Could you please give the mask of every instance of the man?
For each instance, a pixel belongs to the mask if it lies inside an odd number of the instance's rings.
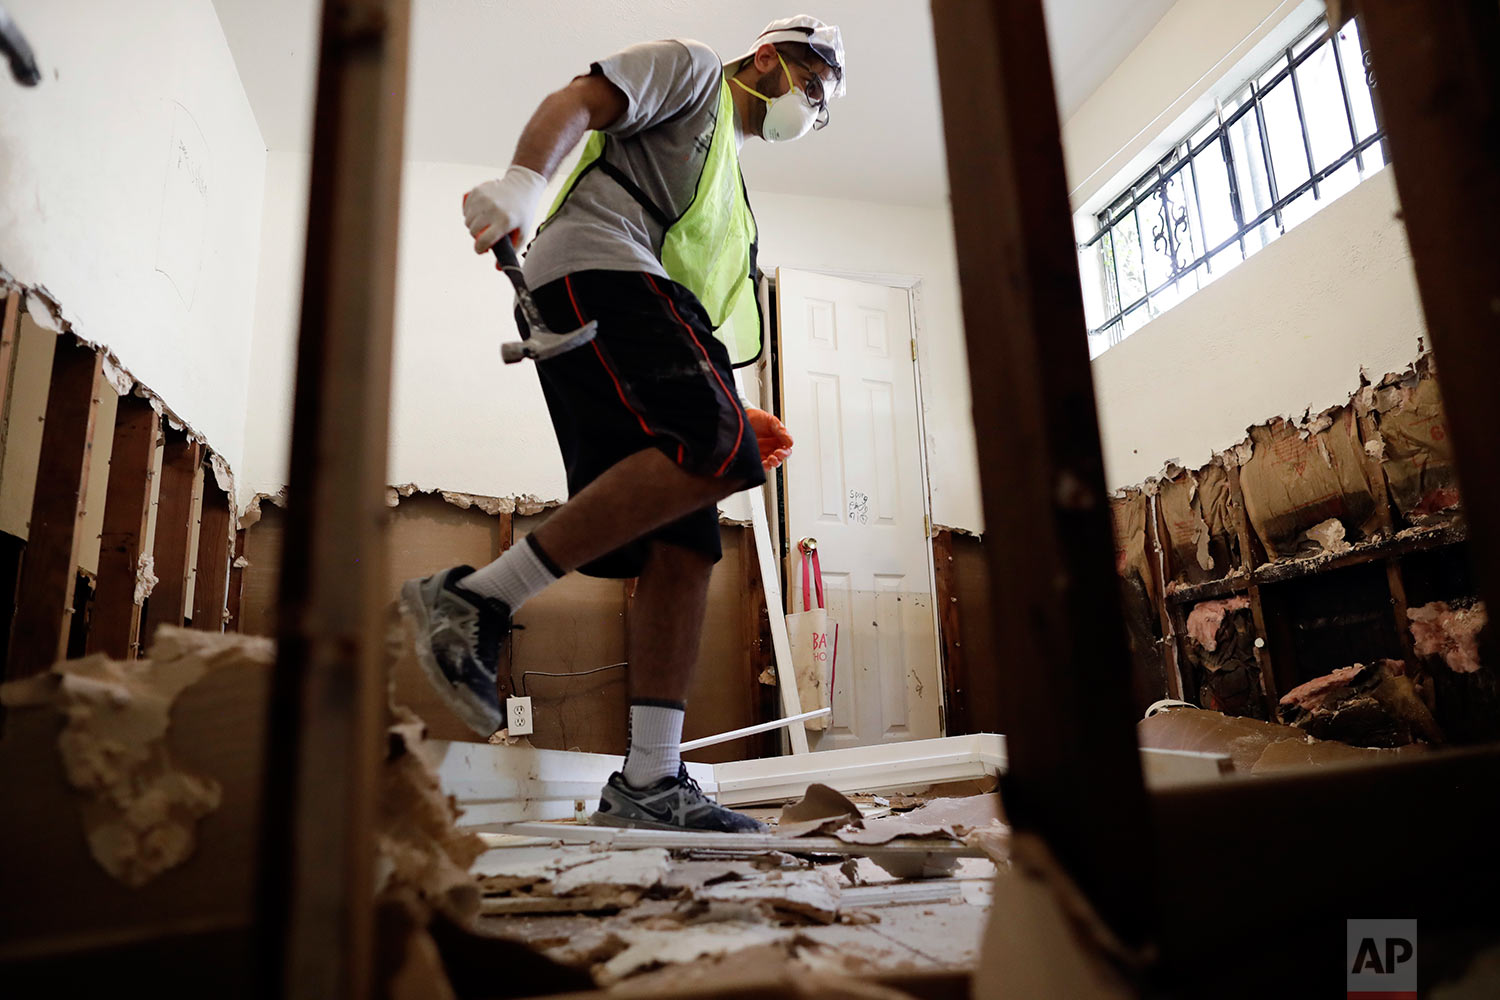
[[[464,195],[464,217],[478,254],[529,230],[548,178],[587,130],[593,130],[576,168],[529,249],[523,268],[542,316],[555,331],[598,322],[594,341],[537,366],[566,467],[570,498],[547,522],[487,567],[454,567],[403,587],[403,599],[419,621],[418,656],[444,699],[477,731],[486,736],[502,725],[495,668],[513,616],[526,600],[567,572],[638,580],[628,636],[630,739],[625,765],[604,787],[593,823],[713,831],[754,831],[762,825],[707,800],[679,760],[685,701],[697,655],[710,573],[721,555],[716,502],[763,480],[789,454],[792,440],[774,416],[744,407],[735,391],[731,367],[754,360],[760,349],[760,319],[754,285],[756,230],[739,172],[738,151],[746,135],[784,142],[827,124],[827,100],[843,93],[844,56],[839,30],[804,15],[769,24],[750,53],[725,65],[702,43],[673,40],[634,46],[604,60],[543,101],[523,131],[510,170]]]

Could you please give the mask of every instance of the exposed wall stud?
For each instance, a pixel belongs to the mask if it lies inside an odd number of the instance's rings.
[[[10,678],[23,677],[42,672],[65,655],[82,542],[80,525],[84,512],[98,402],[102,392],[107,391],[99,353],[66,335],[59,340],[54,358],[26,551],[23,560],[7,673]]]
[[[382,619],[385,606],[386,455],[409,16],[409,0],[324,0],[321,20],[305,262],[299,332],[284,551],[276,618],[278,656],[272,680],[260,863],[258,993],[293,998],[352,1000],[375,995],[373,948],[374,827],[385,690]]]
[[[13,384],[21,307],[21,294],[11,290],[0,307],[0,342],[0,467],[3,467],[6,440],[8,435],[11,391]]]
[[[953,553],[953,531],[941,527],[933,532],[931,540],[934,569],[935,591],[934,598],[937,604],[943,663],[944,689],[944,736],[972,733],[967,703],[968,683],[961,634],[957,579]]]
[[[971,0],[933,0],[933,14],[957,252],[986,525],[983,544],[990,570],[991,614],[998,649],[994,697],[969,699],[976,729],[1007,734],[1010,765],[1002,783],[1007,812],[1016,830],[1039,834],[1121,940],[1135,946],[1151,933],[1152,844],[1130,699],[1127,643],[1112,552],[1102,456],[1062,153],[1041,0],[976,3]]]
[[[147,400],[136,396],[121,397],[116,414],[102,530],[95,609],[88,644],[88,652],[103,652],[118,660],[136,657],[142,608],[136,599],[150,511],[154,457],[160,430],[160,418]]]
[[[242,632],[242,611],[244,592],[245,565],[248,561],[248,536],[246,528],[236,530],[233,557],[230,569],[226,605],[227,610],[226,631],[235,632]]]
[[[182,627],[186,616],[186,599],[188,576],[193,568],[191,543],[197,515],[193,503],[197,471],[201,461],[201,445],[181,430],[170,429],[166,431],[156,516],[153,549],[153,563],[157,582],[146,605],[140,643],[142,649],[148,649],[157,627],[164,624]]]
[[[205,470],[196,558],[196,578],[193,591],[192,625],[195,629],[224,632],[231,547],[231,513],[229,497],[216,483],[211,473]]]

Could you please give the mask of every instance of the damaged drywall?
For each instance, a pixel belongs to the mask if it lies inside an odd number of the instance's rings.
[[[1113,527],[1115,565],[1120,581],[1121,605],[1127,631],[1127,644],[1131,659],[1132,701],[1137,710],[1142,710],[1159,696],[1166,683],[1166,669],[1163,657],[1161,617],[1156,604],[1161,598],[1161,568],[1155,564],[1158,554],[1147,546],[1147,523],[1152,511],[1150,499],[1142,489],[1131,489],[1109,498],[1109,506]]]
[[[1227,470],[1220,459],[1193,473],[1178,469],[1154,487],[1157,503],[1177,580],[1186,583],[1200,583],[1225,577],[1239,563],[1238,544],[1229,510],[1230,493]]]
[[[1304,626],[1317,618],[1318,602],[1334,599],[1333,591],[1299,583],[1277,591],[1278,585],[1349,567],[1371,565],[1358,579],[1341,577],[1353,603],[1328,619],[1356,623],[1364,613],[1390,620],[1396,634],[1406,629],[1402,568],[1405,555],[1462,543],[1466,538],[1435,366],[1425,353],[1406,369],[1363,384],[1344,405],[1290,419],[1279,417],[1247,430],[1247,438],[1198,469],[1184,469],[1172,462],[1142,486],[1116,492],[1111,501],[1116,538],[1116,567],[1122,581],[1133,655],[1146,637],[1164,632],[1177,651],[1184,697],[1207,708],[1264,718],[1268,712],[1260,671],[1273,666],[1286,686],[1337,666]],[[1380,632],[1342,664],[1412,655],[1390,630]],[[1437,726],[1416,725],[1417,739],[1474,730],[1473,726],[1450,727],[1443,719],[1444,699],[1438,696]],[[1423,571],[1468,587],[1451,561]],[[1303,626],[1275,628],[1287,614],[1297,614]],[[1433,616],[1419,611],[1411,628],[1424,629]],[[1411,663],[1416,683],[1432,671]],[[1297,663],[1298,650],[1310,650],[1311,663]],[[1150,603],[1129,600],[1133,592],[1151,597]],[[1451,685],[1456,674],[1446,669],[1443,682]],[[1422,686],[1427,701],[1432,708],[1431,686]]]
[[[380,893],[407,891],[459,921],[478,915],[480,890],[469,868],[483,851],[483,842],[476,834],[456,829],[458,811],[451,797],[443,792],[434,769],[415,751],[424,738],[424,724],[407,709],[397,708],[396,723],[388,728],[376,835],[377,881]]]
[[[58,737],[58,749],[69,784],[81,794],[77,804],[90,851],[100,866],[127,886],[140,886],[187,859],[195,849],[198,821],[221,804],[221,786],[212,776],[193,774],[178,767],[165,744],[173,704],[182,693],[216,669],[269,669],[274,650],[267,640],[164,627],[158,630],[149,659],[121,662],[101,654],[57,664],[49,674],[0,687],[0,698],[9,709],[49,705],[67,721]]]
[[[1363,397],[1374,414],[1379,433],[1378,440],[1370,442],[1385,474],[1394,504],[1403,516],[1415,524],[1459,506],[1460,499],[1457,477],[1435,366],[1430,355],[1419,360],[1410,371],[1384,379]]]
[[[209,441],[207,437],[174,410],[161,395],[136,377],[112,348],[102,341],[84,336],[63,314],[61,306],[44,286],[21,284],[0,268],[0,299],[12,291],[21,292],[24,314],[40,329],[61,337],[70,337],[80,345],[100,354],[104,379],[117,397],[132,395],[146,400],[161,418],[165,427],[183,432],[189,440],[199,444],[220,488],[232,499],[235,495],[235,476],[230,464]],[[94,447],[108,449],[110,420],[99,423],[102,435]],[[36,475],[34,471],[23,480],[28,482]]]
[[[1364,453],[1353,408],[1346,407],[1323,414],[1299,426],[1280,419],[1249,429],[1253,452],[1240,473],[1247,517],[1270,560],[1299,555],[1302,532],[1331,518],[1338,518],[1351,537],[1368,538],[1374,528],[1375,499],[1364,473]]]
[[[1247,439],[1217,454],[1202,468],[1186,471],[1172,461],[1142,486],[1116,492],[1113,503],[1129,508],[1140,491],[1156,496],[1173,573],[1171,584],[1192,585],[1230,576],[1243,560],[1236,537],[1231,478],[1237,472],[1248,522],[1268,561],[1329,555],[1380,536],[1385,529],[1378,519],[1377,492],[1389,491],[1398,512],[1412,524],[1422,524],[1434,514],[1454,512],[1458,501],[1435,367],[1425,354],[1404,371],[1362,386],[1345,405],[1291,419],[1280,417],[1247,429]],[[1136,552],[1142,544],[1131,522],[1116,514],[1117,564],[1122,552]],[[1370,482],[1371,459],[1382,471],[1385,482]],[[1369,417],[1370,437],[1361,425],[1361,417]]]

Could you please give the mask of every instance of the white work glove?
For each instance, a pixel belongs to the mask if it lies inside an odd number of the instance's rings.
[[[524,166],[512,165],[502,178],[484,182],[465,194],[463,204],[465,223],[473,239],[476,254],[484,254],[502,238],[515,231],[528,232],[535,216],[538,203],[547,183],[542,175]]]

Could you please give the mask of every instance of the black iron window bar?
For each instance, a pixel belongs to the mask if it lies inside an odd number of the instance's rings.
[[[1105,274],[1107,319],[1090,331],[1090,336],[1107,335],[1110,347],[1124,339],[1124,319],[1203,266],[1212,275],[1214,257],[1238,243],[1242,260],[1247,259],[1246,238],[1273,219],[1279,236],[1285,232],[1283,209],[1310,191],[1321,200],[1320,183],[1353,160],[1363,174],[1365,152],[1385,141],[1378,121],[1371,135],[1359,140],[1345,60],[1334,34],[1296,54],[1295,48],[1314,32],[1326,32],[1326,22],[1320,17],[1248,82],[1242,103],[1226,118],[1217,110],[1187,134],[1194,137],[1210,122],[1217,121],[1217,128],[1195,145],[1189,140],[1177,146],[1127,189],[1126,195],[1098,216],[1099,232],[1079,249],[1081,253],[1109,239]],[[1320,169],[1315,167],[1312,143],[1296,69],[1327,46],[1331,44],[1351,146],[1346,152]],[[1193,188],[1190,196],[1184,189],[1183,200],[1192,202],[1200,234],[1207,235],[1195,163],[1196,156],[1216,143],[1222,157],[1235,233],[1185,263],[1180,259],[1185,245],[1190,253],[1193,241],[1187,205],[1174,205],[1170,189],[1185,170]],[[1309,177],[1286,192],[1279,191],[1262,98],[1290,76]],[[1254,112],[1270,205],[1248,219],[1230,134],[1238,122]],[[1120,304],[1119,252],[1113,235],[1121,224],[1132,225],[1141,256],[1141,295],[1126,305]],[[1146,245],[1137,208],[1154,197],[1158,200],[1157,225],[1152,228],[1152,249],[1159,250],[1170,267],[1170,276],[1151,286],[1145,265]],[[1374,88],[1367,57],[1359,70],[1370,90]],[[1259,78],[1280,62],[1281,69],[1264,82]]]

